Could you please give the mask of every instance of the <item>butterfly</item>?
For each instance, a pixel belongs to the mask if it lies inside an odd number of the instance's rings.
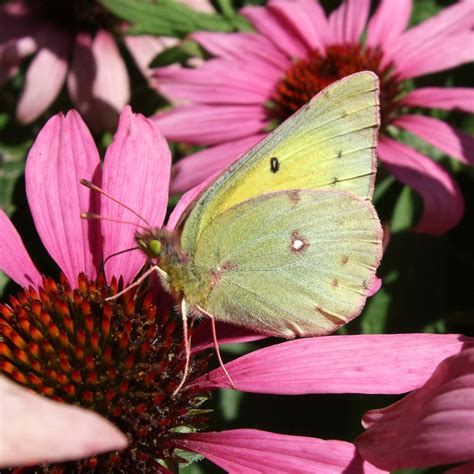
[[[195,314],[207,315],[214,320],[232,323],[266,335],[288,338],[329,334],[361,313],[382,255],[382,229],[371,199],[373,193],[376,165],[376,150],[379,121],[379,92],[377,75],[367,71],[354,74],[331,84],[219,176],[194,202],[184,214],[176,231],[153,228],[136,232],[136,242],[154,264],[141,278],[140,282],[153,271],[158,272],[166,289],[180,302],[187,343],[186,317]]]

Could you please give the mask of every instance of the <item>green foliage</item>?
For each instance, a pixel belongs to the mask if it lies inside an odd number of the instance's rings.
[[[223,9],[223,14],[212,14],[200,12],[171,0],[156,0],[152,2],[144,0],[102,0],[103,4],[115,15],[133,24],[128,33],[135,34],[148,34],[162,36],[170,36],[183,37],[194,31],[201,30],[223,32],[249,29],[249,23],[242,17],[233,11],[231,4],[225,1],[220,2]]]

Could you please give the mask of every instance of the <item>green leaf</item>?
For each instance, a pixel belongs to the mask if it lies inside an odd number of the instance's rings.
[[[183,37],[194,31],[201,30],[223,32],[236,31],[244,21],[248,25],[244,17],[233,16],[229,17],[221,14],[211,14],[200,12],[170,0],[156,0],[152,1],[142,0],[102,0],[102,2],[111,12],[129,22],[133,25],[128,32],[132,34],[148,34],[160,36],[170,36]]]
[[[8,216],[14,212],[15,208],[12,202],[13,193],[18,179],[23,172],[24,166],[24,159],[22,154],[14,154],[0,146],[0,208],[4,210]]]
[[[391,302],[391,297],[388,291],[383,287],[372,297],[368,299],[365,309],[360,322],[361,332],[364,334],[376,334],[385,333],[389,309]],[[382,284],[386,284],[385,279]]]
[[[204,56],[202,51],[198,44],[193,41],[183,41],[177,45],[166,49],[158,54],[150,63],[149,67],[160,67],[170,65],[174,63],[182,63],[190,58],[195,57],[203,58]]]
[[[390,230],[394,233],[409,229],[415,226],[417,218],[415,209],[416,205],[414,192],[406,185],[402,190],[395,206],[390,225]]]

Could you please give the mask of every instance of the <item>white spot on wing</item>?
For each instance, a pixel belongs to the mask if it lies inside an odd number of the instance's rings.
[[[292,245],[295,250],[299,250],[304,246],[304,242],[301,240],[298,239],[294,240]]]

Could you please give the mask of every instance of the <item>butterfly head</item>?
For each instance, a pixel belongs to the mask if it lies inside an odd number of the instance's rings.
[[[159,259],[163,248],[163,239],[161,234],[158,229],[151,229],[144,231],[137,231],[135,235],[135,239],[139,247],[149,258],[154,259]]]

